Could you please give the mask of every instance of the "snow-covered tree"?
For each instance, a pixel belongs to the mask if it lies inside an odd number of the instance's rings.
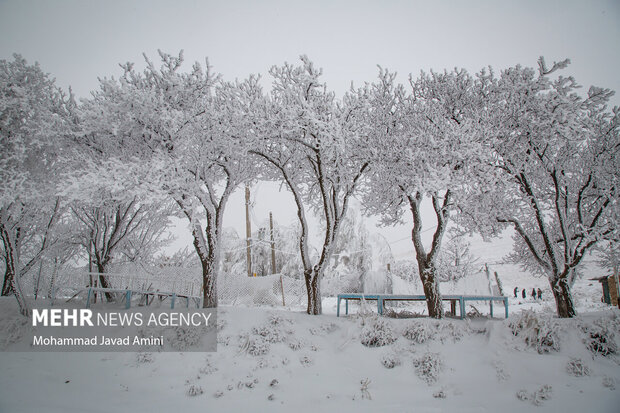
[[[549,69],[541,57],[538,70],[516,66],[503,71],[498,78],[491,73],[480,73],[478,89],[486,98],[486,114],[480,118],[487,126],[487,131],[494,153],[494,165],[503,178],[484,193],[480,193],[479,210],[472,214],[472,220],[483,232],[491,228],[500,230],[510,225],[516,232],[515,253],[511,256],[528,269],[542,272],[548,277],[556,302],[559,317],[573,317],[576,313],[571,291],[578,267],[586,253],[604,239],[617,239],[619,210],[618,193],[620,162],[620,109],[607,110],[606,104],[613,92],[592,86],[584,97],[578,93],[578,86],[573,78],[560,76],[552,78],[551,74],[566,67],[568,60],[555,64]]]
[[[440,282],[457,281],[478,271],[477,264],[478,259],[470,253],[470,244],[465,240],[463,236],[455,235],[446,242],[439,255],[437,264]]]
[[[167,229],[169,209],[163,208],[158,206],[141,203],[135,198],[125,202],[114,200],[111,196],[96,202],[74,202],[70,208],[76,220],[75,234],[74,238],[82,247],[88,257],[91,271],[99,273],[99,284],[105,288],[109,287],[108,281],[104,274],[108,272],[109,265],[123,260],[132,262],[139,258],[143,261],[152,260],[153,256],[164,244],[164,236]],[[113,299],[113,294],[106,293],[106,297],[109,301]]]
[[[369,233],[362,221],[360,212],[358,208],[350,208],[341,225],[340,230],[336,239],[333,251],[333,263],[332,267],[328,269],[328,275],[334,278],[344,278],[348,286],[347,290],[350,292],[364,292],[366,279],[372,268],[372,263],[373,253]],[[331,294],[338,294],[335,290]]]
[[[130,64],[123,65],[124,73],[120,79],[102,79],[100,88],[87,108],[92,127],[82,137],[84,145],[109,150],[132,171],[141,166],[149,169],[142,185],[168,195],[178,206],[182,215],[188,219],[193,237],[193,244],[202,266],[204,307],[217,307],[216,273],[218,272],[223,214],[228,198],[239,184],[251,180],[254,175],[254,166],[245,159],[245,135],[251,132],[244,115],[246,106],[250,104],[255,94],[260,94],[257,79],[252,78],[240,83],[226,83],[213,73],[208,65],[204,68],[196,62],[189,73],[181,73],[182,53],[176,57],[159,52],[163,64],[159,69],[147,58],[147,68],[140,73]],[[133,172],[124,179],[131,183],[136,179]]]
[[[54,226],[62,213],[62,204],[57,196],[54,179],[57,175],[62,159],[60,155],[66,143],[65,139],[71,128],[73,117],[72,112],[74,105],[72,97],[65,94],[55,85],[53,80],[36,64],[31,66],[20,55],[15,55],[13,61],[0,60],[0,237],[4,247],[5,269],[3,294],[12,292],[17,299],[21,314],[28,315],[29,308],[21,288],[20,279],[38,263],[47,249],[57,241],[53,233]]]
[[[482,159],[488,151],[484,151],[482,136],[475,114],[480,105],[473,92],[474,80],[464,69],[440,73],[423,73],[416,79],[410,78],[411,94],[407,94],[403,86],[394,84],[395,74],[380,69],[379,82],[367,86],[369,94],[372,98],[372,115],[373,132],[371,136],[375,153],[364,201],[365,208],[368,213],[381,215],[383,223],[389,225],[400,221],[406,207],[410,210],[413,218],[412,238],[419,274],[427,300],[427,305],[430,317],[443,318],[443,310],[439,288],[438,259],[444,234],[453,213],[459,212],[461,206],[469,202],[470,195],[486,180]],[[432,241],[428,250],[422,241],[423,221],[421,206],[425,198],[431,201],[435,216]]]
[[[298,251],[299,232],[296,225],[289,227],[281,226],[275,220],[273,235],[275,246],[276,272],[298,279],[302,277],[303,272]],[[223,243],[223,255],[222,266],[225,273],[234,275],[245,274],[247,269],[247,248],[246,239],[240,237],[234,229],[226,228],[224,232]],[[261,277],[272,273],[271,246],[271,235],[268,221],[264,221],[253,231],[251,239],[252,271]]]
[[[340,103],[320,79],[322,71],[316,68],[306,56],[302,56],[300,66],[286,64],[274,67],[269,71],[274,80],[272,92],[261,108],[252,112],[257,128],[257,140],[252,152],[276,171],[293,195],[301,228],[299,247],[308,296],[307,314],[322,314],[320,284],[325,268],[329,265],[334,243],[347,209],[348,203],[368,165],[368,160],[361,149],[363,139],[367,132],[367,127],[360,116],[363,106],[355,93],[347,94]],[[310,208],[323,220],[323,241],[319,256],[315,261],[310,254],[308,239],[309,230],[306,215],[306,208]]]
[[[161,268],[171,267],[176,268],[194,268],[200,265],[194,250],[186,247],[169,255],[165,254],[158,255],[153,261],[154,266]]]
[[[617,240],[613,240],[608,242],[602,242],[596,247],[597,259],[597,264],[603,268],[607,270],[610,275],[616,275],[620,273],[620,244]]]

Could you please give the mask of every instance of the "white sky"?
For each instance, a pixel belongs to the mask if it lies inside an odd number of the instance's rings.
[[[14,52],[20,53],[30,62],[38,61],[44,70],[51,73],[62,88],[71,85],[78,97],[87,97],[97,86],[97,77],[120,75],[119,62],[142,62],[142,52],[155,60],[157,48],[173,54],[184,48],[187,63],[206,58],[226,79],[243,78],[252,73],[265,74],[271,65],[298,61],[299,54],[307,54],[323,71],[329,87],[341,95],[350,85],[375,80],[378,64],[398,73],[403,83],[410,72],[416,75],[422,70],[462,67],[474,72],[489,64],[499,70],[515,64],[535,66],[538,56],[544,55],[548,62],[569,58],[573,61],[567,72],[586,87],[592,84],[620,91],[620,0],[579,1],[559,0],[515,1],[490,0],[448,1],[349,0],[339,1],[315,0],[222,1],[90,0],[0,0],[0,59],[11,59]],[[261,222],[273,208],[277,220],[285,224],[295,219],[293,207],[280,207],[289,201],[286,195],[274,203],[273,190],[266,185],[255,194],[255,214]],[[243,199],[238,195],[232,198],[225,225],[235,227],[243,235]],[[390,241],[406,237],[411,229],[406,226],[385,234]],[[399,242],[405,250],[410,250],[410,243]],[[620,105],[620,96],[614,96],[613,104]],[[262,191],[272,201],[261,200]]]

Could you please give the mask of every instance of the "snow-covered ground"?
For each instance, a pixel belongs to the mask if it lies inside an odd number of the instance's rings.
[[[596,302],[600,285],[581,279],[575,287],[580,316],[573,320],[559,320],[547,314],[553,303],[549,293],[543,302],[511,298],[511,316],[508,320],[483,318],[435,321],[424,318],[402,319],[379,318],[370,312],[360,315],[355,307],[349,317],[335,317],[335,299],[324,300],[325,315],[309,316],[300,311],[271,308],[244,308],[220,307],[218,314],[218,351],[213,353],[0,353],[0,412],[77,412],[202,411],[227,412],[252,411],[290,412],[331,411],[471,411],[580,411],[617,412],[620,401],[620,374],[618,349],[620,329],[620,311]],[[27,327],[15,328],[15,299],[3,298],[0,302],[3,343],[10,335],[13,339]],[[515,288],[507,280],[504,288]]]
[[[600,302],[601,285],[588,279],[601,272],[590,266],[589,275],[579,278],[573,289],[579,316],[576,320],[556,320],[554,304],[546,279],[527,276],[515,266],[497,267],[505,294],[510,297],[510,319],[502,320],[502,306],[496,306],[496,319],[481,317],[465,320],[394,319],[376,316],[374,301],[361,311],[358,305],[350,304],[351,316],[336,318],[336,298],[324,298],[324,316],[308,316],[299,308],[221,306],[218,312],[218,351],[213,353],[38,353],[0,352],[0,412],[131,412],[147,410],[236,412],[241,411],[471,411],[575,411],[618,412],[620,401],[620,311]],[[26,340],[28,326],[20,323],[14,298],[0,298],[0,343],[6,350]],[[488,294],[488,281],[483,271],[455,284],[441,284],[443,293]],[[527,299],[513,297],[513,287],[527,288]],[[397,309],[425,313],[424,303]],[[543,300],[531,299],[530,290],[541,287]],[[485,317],[488,313],[488,303],[473,303]],[[593,341],[591,337],[605,337],[607,342]],[[414,284],[409,291],[398,292],[418,292]]]

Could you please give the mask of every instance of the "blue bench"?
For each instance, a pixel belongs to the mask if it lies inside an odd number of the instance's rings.
[[[345,300],[345,314],[348,314],[348,304],[349,300],[372,300],[377,301],[377,306],[378,314],[382,315],[384,310],[386,301],[426,301],[425,295],[404,295],[382,294],[362,294],[356,293],[354,294],[339,294],[337,297],[337,316],[340,316],[340,306],[341,300]],[[491,318],[493,315],[493,301],[503,301],[505,309],[505,317],[508,318],[508,298],[501,296],[477,296],[455,295],[442,295],[441,298],[444,301],[450,301],[453,315],[455,315],[456,301],[459,303],[460,318],[462,319],[466,316],[465,309],[466,301],[489,301]]]

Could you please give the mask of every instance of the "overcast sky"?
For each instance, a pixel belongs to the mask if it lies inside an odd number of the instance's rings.
[[[331,88],[342,94],[352,81],[358,84],[376,77],[378,64],[399,72],[405,81],[407,73],[417,74],[421,70],[461,67],[475,71],[487,65],[500,69],[515,64],[534,66],[538,57],[544,55],[549,61],[571,58],[573,63],[568,70],[584,85],[594,84],[620,90],[620,1],[587,1],[526,1],[400,1],[392,0],[370,1],[285,0],[249,1],[176,1],[0,0],[0,58],[9,58],[16,51],[30,61],[37,61],[65,87],[71,85],[78,96],[84,97],[97,86],[97,76],[119,75],[118,62],[141,62],[143,52],[155,59],[157,48],[173,54],[184,48],[187,61],[210,59],[212,65],[227,78],[242,78],[251,73],[265,73],[271,65],[297,61],[299,54],[306,54],[325,71],[325,78]]]
[[[489,65],[498,70],[517,64],[535,66],[539,56],[544,55],[548,62],[570,58],[573,63],[566,72],[574,76],[582,86],[597,85],[620,91],[620,0],[572,1],[567,0],[507,1],[496,0],[440,1],[357,0],[345,1],[309,0],[226,1],[84,0],[0,0],[0,59],[11,59],[12,53],[20,53],[30,62],[38,61],[46,72],[52,73],[61,87],[71,86],[78,97],[87,97],[98,86],[97,77],[118,76],[121,72],[118,63],[130,61],[141,63],[143,52],[155,60],[157,48],[173,54],[184,48],[186,61],[203,61],[206,56],[214,68],[228,79],[243,78],[252,73],[266,73],[271,65],[298,61],[299,54],[306,54],[323,70],[328,86],[341,95],[353,81],[357,85],[375,78],[378,64],[399,73],[402,82],[410,72],[416,75],[422,70],[462,67],[474,72]],[[281,213],[283,223],[294,219],[294,209]],[[409,228],[405,227],[390,238],[397,239],[408,235]],[[262,217],[272,205],[261,207],[257,204],[256,215]],[[239,196],[231,201],[231,213],[241,213],[234,204],[241,200]],[[620,105],[620,96],[614,96],[613,104]],[[233,226],[241,228],[241,220]]]

